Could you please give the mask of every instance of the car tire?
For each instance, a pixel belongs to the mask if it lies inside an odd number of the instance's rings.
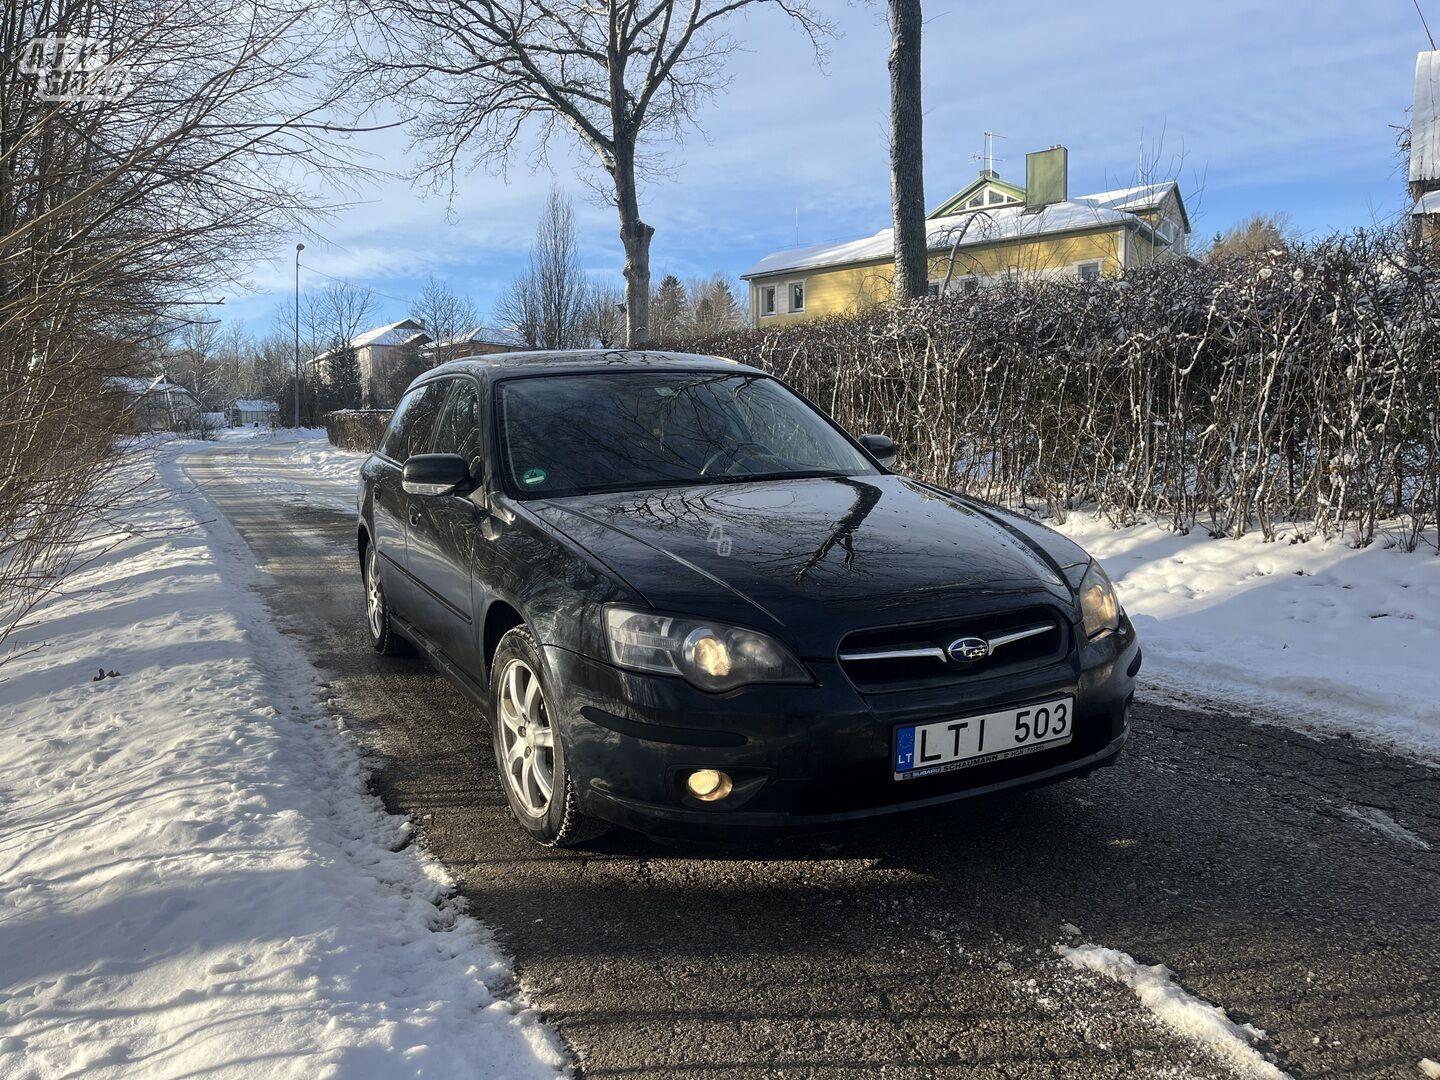
[[[546,847],[572,847],[609,831],[609,824],[584,816],[578,809],[573,776],[567,766],[558,719],[549,712],[546,702],[553,700],[546,687],[539,646],[528,628],[520,625],[507,632],[498,644],[491,666],[492,745],[498,778],[515,821],[536,841]]]
[[[382,655],[399,655],[408,651],[408,645],[393,626],[379,570],[378,551],[374,542],[366,545],[365,557],[362,564],[368,629],[373,648]]]

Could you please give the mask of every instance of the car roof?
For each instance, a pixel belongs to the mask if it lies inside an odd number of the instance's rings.
[[[449,361],[426,372],[416,383],[447,374],[467,373],[491,379],[513,375],[596,373],[604,371],[665,371],[722,371],[728,373],[763,374],[760,370],[737,362],[707,355],[645,350],[615,349],[592,349],[498,353]]]

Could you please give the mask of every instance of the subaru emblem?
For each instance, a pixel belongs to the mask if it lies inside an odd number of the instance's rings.
[[[952,641],[946,651],[952,660],[963,663],[972,663],[988,657],[991,651],[990,643],[984,639],[976,637],[966,637]]]

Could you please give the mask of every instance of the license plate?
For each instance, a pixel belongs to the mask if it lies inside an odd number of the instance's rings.
[[[899,727],[895,731],[892,763],[895,780],[911,779],[1002,760],[1069,743],[1073,733],[1073,698],[1065,697],[979,715]]]

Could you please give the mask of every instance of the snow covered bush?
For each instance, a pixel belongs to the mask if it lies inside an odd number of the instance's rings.
[[[686,347],[751,363],[775,373],[832,413],[849,431],[881,431],[895,438],[908,473],[983,497],[1063,514],[1072,507],[1093,504],[1120,522],[1145,513],[1235,537],[1257,527],[1271,540],[1278,521],[1308,522],[1325,535],[1342,532],[1368,544],[1380,522],[1402,522],[1402,542],[1411,547],[1434,521],[1440,485],[1440,266],[1395,235],[1358,232],[1259,256],[1204,265],[1178,260],[1092,283],[1022,279],[962,294],[768,331],[739,331],[686,343]]]

